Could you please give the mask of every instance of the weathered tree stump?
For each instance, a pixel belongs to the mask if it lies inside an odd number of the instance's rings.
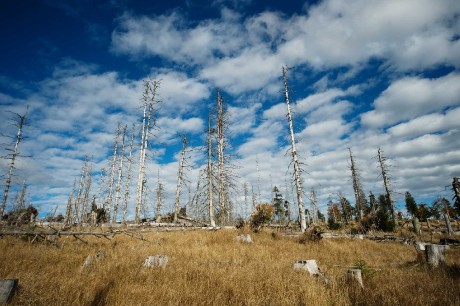
[[[248,234],[245,235],[243,234],[239,235],[236,238],[238,241],[248,243],[253,243],[253,241],[250,235]]]
[[[363,290],[364,288],[364,287],[362,279],[362,273],[361,269],[351,269],[349,270],[348,270],[346,275],[346,279],[349,284],[355,285],[357,283]]]
[[[82,266],[82,271],[86,270],[93,266],[95,264],[99,262],[105,258],[105,253],[101,251],[99,251],[94,255],[88,255],[85,260]]]
[[[414,218],[412,221],[414,233],[418,234],[416,235],[421,235],[421,229],[420,222],[418,218]]]
[[[154,256],[148,256],[145,260],[143,266],[146,268],[160,267],[164,268],[167,266],[168,262],[168,256],[164,255],[156,255]]]
[[[295,263],[294,262],[293,269],[296,270],[302,270],[306,271],[312,276],[318,277],[321,278],[328,285],[329,281],[320,270],[317,265],[316,260],[300,260]]]
[[[3,280],[0,280],[0,303],[1,305],[5,305],[10,302],[13,296],[17,289],[18,285],[18,279],[7,279]]]
[[[453,230],[450,222],[450,218],[448,214],[446,213],[444,213],[444,217],[446,226],[448,233],[449,236],[452,236],[453,234]]]
[[[448,247],[449,246],[442,245],[429,244],[425,245],[425,254],[428,265],[433,268],[439,267],[440,265],[444,265],[446,264],[444,255],[445,251]]]

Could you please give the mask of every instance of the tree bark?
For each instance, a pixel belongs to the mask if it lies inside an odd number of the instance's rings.
[[[299,165],[296,147],[292,118],[290,105],[289,98],[289,93],[286,75],[287,69],[283,65],[282,69],[283,77],[285,92],[285,100],[287,107],[287,114],[290,132],[292,161],[294,166],[294,171],[296,186],[297,197],[299,212],[300,226],[301,231],[305,232],[307,227],[303,199],[302,181],[301,174],[301,170]]]
[[[181,159],[179,165],[178,175],[178,179],[176,189],[175,203],[174,222],[178,222],[178,216],[180,209],[180,199],[181,189],[183,178],[183,172],[185,160],[186,145],[187,141],[186,135],[184,135],[183,138],[183,145],[181,155]]]

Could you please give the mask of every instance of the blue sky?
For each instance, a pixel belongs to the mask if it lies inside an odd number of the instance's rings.
[[[58,212],[64,211],[73,180],[78,176],[85,154],[93,157],[95,174],[93,194],[98,194],[98,174],[102,168],[108,168],[114,134],[118,122],[130,125],[141,120],[142,80],[161,79],[160,95],[162,102],[156,115],[159,130],[153,143],[148,166],[150,201],[153,205],[157,168],[168,191],[166,211],[172,207],[182,134],[187,133],[191,147],[188,176],[191,186],[195,186],[199,170],[205,164],[200,151],[208,113],[214,103],[216,87],[221,90],[231,116],[230,141],[238,171],[238,186],[245,181],[257,188],[256,158],[259,162],[262,202],[270,198],[270,180],[283,191],[289,181],[288,128],[282,90],[281,66],[295,67],[288,74],[299,151],[305,164],[304,185],[307,201],[311,187],[317,191],[323,212],[328,199],[336,199],[339,191],[354,203],[348,160],[348,147],[353,150],[365,192],[382,193],[383,188],[375,157],[380,145],[390,159],[393,187],[398,205],[402,208],[404,191],[410,191],[418,201],[430,202],[438,196],[452,197],[446,189],[454,176],[460,176],[460,19],[460,2],[456,0],[257,1],[253,0],[179,1],[59,1],[55,0],[19,1],[5,0],[0,3],[0,128],[5,135],[16,135],[9,111],[23,113],[29,104],[29,126],[23,131],[27,138],[21,144],[21,153],[32,157],[18,159],[15,186],[27,177],[30,200],[45,213],[58,206]],[[234,197],[240,213],[248,213],[242,206],[242,192],[236,189]],[[7,173],[7,160],[0,160],[1,173]]]

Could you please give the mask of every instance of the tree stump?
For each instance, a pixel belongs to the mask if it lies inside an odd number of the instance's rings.
[[[168,256],[164,255],[156,255],[154,256],[149,256],[145,259],[144,264],[143,266],[147,268],[157,267],[161,267],[164,268],[167,266],[168,262]]]
[[[425,254],[428,265],[433,268],[439,267],[440,265],[444,265],[446,264],[444,254],[448,246],[442,245],[429,244],[425,245]]]
[[[362,273],[361,269],[351,269],[349,270],[348,270],[346,275],[346,279],[349,284],[355,285],[357,283],[363,290],[364,288],[364,287],[362,279]]]
[[[0,280],[0,303],[1,305],[5,305],[10,302],[18,286],[18,279],[7,279],[3,280]]]
[[[418,218],[415,218],[412,220],[414,232],[418,235],[421,235],[421,231],[420,222]]]
[[[321,273],[317,265],[316,260],[300,260],[295,263],[294,262],[293,269],[296,270],[302,270],[306,271],[312,276],[318,277],[321,278],[327,285],[330,281],[325,277],[323,273]]]
[[[247,235],[241,234],[242,235],[238,235],[236,238],[238,241],[248,243],[253,243],[253,241],[250,235],[248,233]]]

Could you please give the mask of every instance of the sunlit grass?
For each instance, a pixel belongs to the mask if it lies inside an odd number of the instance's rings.
[[[254,244],[239,243],[235,238],[239,232],[235,230],[171,232],[143,232],[144,241],[124,235],[118,235],[110,240],[91,236],[84,237],[85,243],[72,237],[60,238],[54,243],[33,243],[13,237],[0,238],[0,278],[18,278],[20,290],[13,300],[13,305],[354,305],[460,305],[460,250],[452,248],[445,253],[449,268],[432,271],[417,263],[417,256],[414,246],[397,243],[380,243],[368,240],[348,239],[332,239],[315,242],[299,243],[297,238],[273,235],[268,230],[252,235]],[[319,267],[331,281],[327,286],[321,280],[292,269],[293,263],[300,259],[316,259]],[[369,269],[363,276],[365,290],[359,290],[345,282],[344,276],[348,268],[359,262],[364,263]],[[147,255],[165,254],[170,258],[167,268],[143,269],[142,264]],[[103,251],[107,257],[88,269],[82,271],[82,265],[87,255],[93,255],[98,251]]]

